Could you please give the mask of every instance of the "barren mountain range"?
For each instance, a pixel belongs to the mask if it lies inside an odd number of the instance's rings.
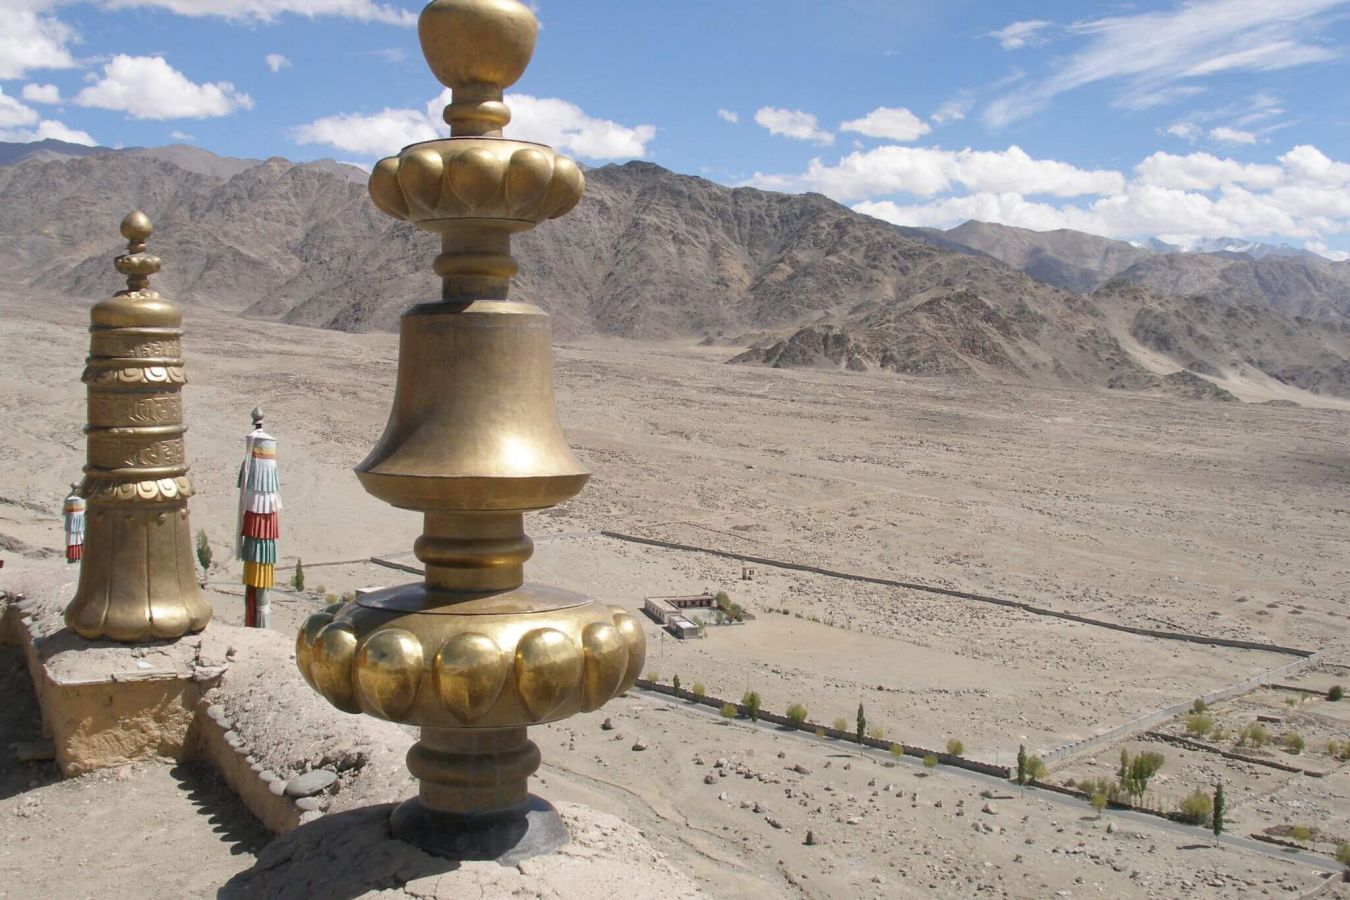
[[[1313,257],[1159,252],[1076,232],[1035,232],[974,222],[946,232],[898,227],[858,214],[820,195],[787,195],[721,185],[636,162],[589,170],[587,196],[570,216],[544,225],[513,242],[522,269],[513,295],[550,310],[560,335],[608,334],[640,340],[696,336],[727,347],[736,362],[869,368],[1081,387],[1110,387],[1217,398],[1257,383],[1288,387],[1294,393],[1350,398],[1350,265]],[[166,260],[158,288],[178,299],[301,324],[353,331],[391,329],[403,308],[438,295],[430,263],[438,251],[435,238],[382,216],[367,199],[358,169],[329,161],[297,165],[281,159],[232,161],[189,146],[71,155],[48,148],[0,167],[0,274],[18,284],[86,300],[102,297],[116,284],[109,260],[120,248],[114,224],[131,208],[144,209],[156,223],[151,248]]]

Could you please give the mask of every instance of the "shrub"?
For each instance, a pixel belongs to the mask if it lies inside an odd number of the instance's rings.
[[[1211,742],[1218,743],[1224,741],[1227,736],[1225,731],[1220,726],[1215,726],[1208,736],[1208,738]]]
[[[748,691],[743,696],[741,705],[745,712],[753,722],[757,721],[761,706],[761,699],[757,692],[753,691]]]
[[[1178,811],[1179,818],[1188,823],[1198,825],[1208,824],[1212,813],[1213,805],[1211,796],[1203,790],[1197,789],[1181,801]]]
[[[326,605],[331,605],[339,602],[339,598],[335,593],[324,593],[324,601]]]
[[[1048,772],[1048,768],[1042,759],[1038,756],[1031,756],[1027,763],[1027,773],[1030,780],[1044,780]]]
[[[698,698],[702,698],[706,696],[706,687],[700,682],[695,682],[691,689],[691,693]]]
[[[946,750],[949,755],[956,756],[962,756],[964,752],[964,745],[959,739],[953,738],[947,741]]]
[[[1108,804],[1108,796],[1104,793],[1099,791],[1092,794],[1090,798],[1090,804],[1096,810],[1098,818]]]
[[[661,677],[659,673],[653,672],[644,673],[648,681],[659,684],[661,681]]]
[[[1336,861],[1350,869],[1350,843],[1339,845],[1336,855]]]
[[[1328,691],[1327,696],[1327,700],[1331,702],[1337,702],[1342,700],[1344,696],[1343,687],[1339,684],[1331,687]]]
[[[786,712],[787,718],[793,722],[798,728],[806,721],[808,714],[807,708],[802,704],[798,702],[794,702],[788,707]]]
[[[196,555],[204,573],[209,569],[213,555],[209,540],[204,529],[198,531],[196,539]]]
[[[1282,742],[1285,748],[1295,755],[1301,754],[1305,748],[1305,740],[1299,733],[1289,733],[1283,736]]]
[[[901,743],[893,742],[890,746],[890,752],[894,759],[898,760],[905,754],[905,748]]]
[[[681,683],[678,674],[675,674],[672,678],[672,686],[674,690],[678,693],[681,687]]]
[[[832,727],[835,732],[846,733],[848,729],[848,724],[846,719],[842,716],[837,718],[832,722]]]
[[[736,706],[730,703],[724,703],[721,708],[720,712],[723,717],[729,719],[734,718],[739,714]]]
[[[1202,737],[1208,733],[1213,729],[1214,724],[1211,718],[1203,712],[1193,712],[1185,717],[1185,727],[1188,734],[1193,737]]]
[[[814,733],[816,737],[821,738],[825,737],[826,733],[824,727],[817,727]]]
[[[1192,712],[1198,714],[1202,714],[1206,712],[1208,708],[1207,704],[1203,699],[1197,698],[1192,705]]]
[[[298,558],[292,579],[292,586],[296,592],[304,592],[305,579],[302,561]]]
[[[1291,828],[1290,833],[1290,837],[1294,840],[1300,842],[1306,842],[1311,841],[1313,834],[1312,829],[1307,826],[1301,825],[1296,825]]]
[[[885,733],[884,728],[878,725],[872,725],[867,730],[867,737],[871,739],[880,741],[880,740],[884,739]]]
[[[1269,733],[1260,723],[1251,723],[1243,728],[1238,737],[1238,746],[1249,746],[1255,748],[1263,747],[1270,739]]]
[[[923,763],[926,768],[935,768],[938,764],[938,758],[935,754],[929,753],[923,759]]]
[[[323,597],[327,595],[326,587],[321,584],[316,587],[316,593]]]

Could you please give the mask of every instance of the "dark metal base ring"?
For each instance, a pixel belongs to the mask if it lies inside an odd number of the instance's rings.
[[[433,855],[460,861],[496,861],[505,866],[513,866],[523,860],[555,851],[567,843],[569,835],[556,809],[541,797],[531,794],[527,803],[517,807],[488,814],[450,814],[427,807],[417,796],[397,806],[391,815],[390,824],[393,837]]]

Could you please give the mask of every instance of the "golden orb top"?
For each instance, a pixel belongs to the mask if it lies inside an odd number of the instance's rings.
[[[538,31],[538,23],[532,11],[518,0],[431,0],[419,17],[419,37],[425,59],[438,80],[455,91],[454,101],[445,107],[444,117],[455,136],[500,136],[501,130],[510,120],[510,112],[502,101],[504,91],[521,77],[532,58]]]
[[[147,215],[140,211],[132,211],[121,221],[120,230],[122,236],[132,243],[144,243],[153,232],[153,227],[151,221]]]

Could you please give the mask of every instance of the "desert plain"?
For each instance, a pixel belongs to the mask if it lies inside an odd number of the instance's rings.
[[[937,749],[958,738],[968,758],[1010,766],[1020,744],[1042,753],[1296,661],[1288,654],[1149,637],[960,598],[757,564],[750,582],[736,559],[632,543],[610,532],[994,596],[1106,622],[1319,651],[1314,661],[1282,682],[1319,691],[1350,678],[1350,402],[1308,395],[1306,406],[1266,403],[1258,385],[1238,404],[899,375],[726,365],[741,347],[585,338],[555,345],[558,410],[570,443],[595,476],[577,499],[526,520],[538,546],[527,577],[639,609],[645,596],[725,590],[755,618],[737,627],[710,626],[704,639],[677,642],[648,621],[648,677],[734,699],[753,689],[774,713],[801,702],[815,722],[852,721],[859,702],[888,740]],[[1350,768],[1323,750],[1326,741],[1350,739],[1347,710],[1308,694],[1266,688],[1215,708],[1237,730],[1263,705],[1307,732],[1306,775],[1135,736],[1127,746],[1165,753],[1155,790],[1169,799],[1220,780],[1230,785],[1231,834],[1313,825],[1325,839],[1304,854],[1224,844],[1158,818],[1095,813],[1080,801],[864,751],[856,745],[755,724],[640,690],[598,712],[533,730],[545,756],[535,789],[557,801],[583,803],[627,821],[707,896],[1047,897],[1336,896],[1334,843],[1350,839]],[[283,573],[304,559],[308,593],[277,592],[273,628],[289,633],[328,595],[413,579],[371,558],[408,559],[420,522],[365,495],[351,472],[382,431],[394,385],[396,337],[292,327],[191,305],[186,308],[188,450],[196,489],[191,522],[211,539],[215,562],[208,576],[218,617],[239,622],[242,590],[231,554],[236,474],[251,407],[261,403],[281,447]],[[56,782],[49,764],[16,763],[7,752],[0,809],[0,897],[51,894],[53,843],[74,839],[89,816],[71,816],[73,806],[142,823],[145,865],[111,873],[114,883],[69,882],[80,896],[198,896],[249,866],[266,838],[201,771],[187,776],[146,762],[123,774]],[[0,445],[0,581],[8,592],[73,591],[74,571],[61,561],[60,503],[82,466],[87,303],[29,292],[0,294],[0,403],[9,414]],[[156,876],[154,830],[193,835],[211,862],[190,886]],[[1111,774],[1115,746],[1054,763],[1046,780]],[[34,706],[6,703],[4,744],[35,737]]]

